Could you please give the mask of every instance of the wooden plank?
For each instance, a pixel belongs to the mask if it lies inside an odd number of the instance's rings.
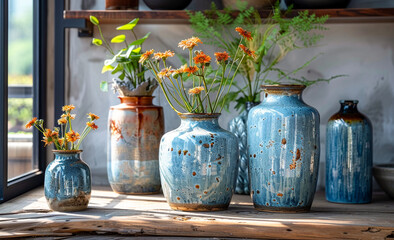
[[[125,10],[84,10],[82,11],[64,11],[64,18],[67,19],[84,18],[88,20],[91,14],[100,19],[101,23],[124,23],[131,19],[138,18],[142,20],[147,20],[150,22],[149,20],[162,20],[155,23],[168,23],[162,19],[169,20],[184,20],[181,22],[186,22],[189,18],[185,10],[158,11],[147,11]],[[361,9],[312,9],[308,11],[319,16],[330,15],[330,22],[390,22],[394,21],[394,8],[365,8]],[[264,18],[266,18],[273,13],[271,10],[263,10],[259,14]],[[289,14],[288,17],[293,17],[297,15],[299,11],[303,11],[306,9],[296,9]],[[234,12],[234,16],[238,13]]]
[[[285,239],[311,239],[315,238],[332,239],[383,239],[387,237],[394,237],[394,201],[390,200],[383,194],[375,194],[372,204],[337,204],[326,202],[322,193],[317,194],[310,213],[294,214],[287,214],[259,212],[254,209],[249,196],[235,195],[228,211],[215,212],[186,212],[174,211],[169,208],[162,195],[134,196],[119,195],[111,191],[102,189],[93,191],[89,209],[81,212],[67,213],[54,212],[49,210],[43,197],[43,189],[40,188],[11,201],[0,205],[0,238],[26,237],[37,236],[59,236],[84,233],[117,234],[133,236],[162,236],[222,238],[249,238],[262,239],[266,238]]]

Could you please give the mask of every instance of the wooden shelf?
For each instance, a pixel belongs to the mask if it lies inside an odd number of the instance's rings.
[[[187,23],[188,17],[187,12],[183,10],[161,11],[147,11],[125,10],[87,10],[83,11],[64,11],[64,19],[89,19],[89,15],[94,15],[103,23],[123,23],[134,18],[139,18],[142,20],[160,20],[158,23],[168,23],[162,20],[182,20]],[[317,16],[330,15],[330,22],[394,22],[394,8],[378,8],[374,9],[370,8],[350,9],[319,9],[307,10],[311,13],[315,13]],[[271,10],[263,10],[259,12],[264,19],[271,14]],[[305,11],[301,9],[297,9],[292,12],[289,17],[295,16],[300,11]]]
[[[89,208],[85,211],[68,213],[54,212],[48,209],[42,187],[0,205],[0,238],[21,238],[46,236],[48,240],[57,237],[81,237],[77,239],[101,239],[100,236],[114,238],[119,236],[123,238],[134,236],[150,236],[154,239],[175,239],[186,239],[190,237],[211,238],[293,239],[382,239],[394,237],[394,202],[382,193],[374,193],[373,200],[371,204],[337,204],[326,202],[323,192],[317,193],[310,212],[293,214],[260,212],[254,209],[250,197],[246,195],[234,195],[229,209],[225,211],[211,212],[184,212],[171,210],[162,194],[152,195],[120,195],[113,192],[108,188],[93,189]]]

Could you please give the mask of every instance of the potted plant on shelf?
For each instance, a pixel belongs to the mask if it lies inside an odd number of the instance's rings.
[[[294,131],[293,136],[299,136],[312,129],[300,128],[296,130],[287,128],[285,123],[279,123],[285,120],[282,116],[276,116],[273,112],[287,112],[286,103],[278,102],[278,108],[272,110],[265,101],[260,105],[253,115],[249,116],[252,120],[247,122],[250,109],[260,103],[260,95],[263,90],[265,97],[290,94],[296,96],[301,100],[301,93],[305,86],[320,82],[327,82],[340,76],[334,76],[328,79],[308,80],[304,78],[299,79],[292,76],[310,64],[316,57],[306,61],[297,68],[290,71],[277,67],[281,60],[291,51],[313,46],[323,37],[315,30],[324,30],[323,24],[328,17],[318,17],[305,11],[292,18],[285,17],[292,9],[282,13],[277,2],[271,15],[263,23],[257,11],[252,8],[248,8],[245,2],[240,2],[238,7],[240,11],[237,17],[233,17],[230,12],[220,12],[214,8],[205,14],[201,12],[189,13],[191,23],[193,28],[202,39],[208,39],[208,43],[232,53],[235,49],[234,44],[241,38],[245,39],[245,46],[255,52],[256,58],[248,57],[244,59],[238,71],[243,81],[234,83],[236,90],[230,92],[224,100],[227,105],[233,101],[237,102],[235,109],[245,109],[240,116],[229,122],[229,129],[238,136],[240,141],[240,164],[237,182],[236,192],[242,194],[252,194],[256,207],[262,210],[259,199],[266,198],[268,202],[261,204],[270,207],[273,211],[283,206],[289,210],[293,209],[291,204],[299,195],[287,194],[294,197],[284,199],[277,196],[268,196],[274,186],[279,195],[284,193],[279,184],[284,181],[275,180],[274,184],[269,176],[264,184],[270,184],[262,189],[260,183],[249,183],[249,175],[251,180],[260,178],[268,172],[275,172],[277,177],[283,177],[280,172],[271,168],[266,169],[270,161],[283,162],[281,166],[294,164],[289,156],[281,154],[281,149],[285,146],[296,153],[299,148],[306,150],[310,148],[296,141],[283,137],[274,143],[274,139]],[[297,200],[297,204],[302,201],[301,206],[310,206],[316,182],[318,158],[318,122],[311,121],[309,126],[314,130],[314,135],[310,138],[313,154],[304,162],[313,161],[314,173],[311,183],[308,201]],[[229,28],[235,26],[245,26],[252,30],[247,32],[241,27],[237,29],[239,36],[227,33]],[[260,128],[261,120],[270,119],[266,129],[262,133]],[[293,116],[305,117],[302,112],[292,108]],[[275,134],[270,130],[275,124],[284,126],[275,130]],[[270,87],[259,88],[265,84],[277,85],[282,84],[292,84]],[[268,150],[256,149],[263,146],[275,146]],[[318,118],[318,113],[310,109],[314,118]],[[308,163],[303,164],[302,171],[307,171]],[[274,72],[276,79],[270,79]],[[262,166],[264,158],[267,165]],[[248,136],[250,131],[254,137]],[[271,120],[271,115],[276,118]],[[298,126],[300,122],[292,126]],[[271,137],[270,133],[276,135]]]
[[[79,211],[87,208],[91,194],[91,174],[88,165],[81,160],[80,153],[83,151],[79,149],[82,142],[93,128],[95,131],[98,127],[94,121],[100,118],[96,115],[91,113],[87,114],[89,119],[84,129],[80,135],[72,126],[71,120],[75,119],[75,114],[70,113],[75,107],[72,105],[67,105],[62,108],[64,113],[58,121],[60,127],[56,127],[52,130],[44,127],[44,120],[35,118],[26,124],[26,128],[36,127],[44,136],[42,140],[46,146],[53,144],[57,150],[53,150],[56,159],[50,163],[46,168],[44,186],[46,199],[50,209],[57,211]]]
[[[109,182],[113,190],[118,193],[125,194],[151,194],[160,192],[161,183],[160,185],[158,155],[160,139],[164,133],[164,119],[162,107],[156,106],[152,104],[153,94],[158,85],[154,79],[147,78],[145,74],[147,70],[145,66],[141,65],[139,61],[142,49],[142,45],[148,37],[150,33],[141,38],[137,37],[133,29],[138,24],[139,18],[135,19],[124,25],[115,28],[120,31],[129,31],[135,39],[130,43],[127,42],[125,33],[116,36],[111,39],[111,43],[119,44],[123,47],[118,51],[114,51],[110,44],[104,38],[98,19],[91,15],[90,20],[99,29],[100,39],[93,38],[92,42],[96,45],[105,47],[112,57],[104,61],[104,65],[102,69],[102,73],[109,71],[118,77],[113,79],[113,89],[118,93],[121,104],[111,107],[109,113],[108,127],[110,135],[108,137],[108,162],[107,169]],[[100,84],[102,90],[106,91],[109,85],[105,81]]]
[[[236,137],[231,133],[221,128],[218,124],[218,119],[224,106],[221,100],[229,91],[234,79],[235,74],[245,54],[239,46],[236,53],[232,59],[227,52],[216,52],[215,56],[217,64],[216,70],[211,65],[211,57],[198,50],[194,51],[195,47],[202,42],[199,38],[193,37],[180,42],[178,46],[189,52],[189,62],[179,68],[168,66],[166,60],[174,54],[170,51],[154,53],[154,50],[147,51],[141,57],[140,62],[151,70],[171,107],[178,113],[181,119],[180,127],[163,135],[160,146],[160,170],[163,192],[171,208],[176,210],[193,211],[211,211],[227,209],[233,193],[238,161],[238,142]],[[188,79],[191,85],[188,90],[185,84]]]

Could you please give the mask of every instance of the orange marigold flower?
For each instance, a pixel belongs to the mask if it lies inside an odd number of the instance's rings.
[[[88,122],[85,124],[94,130],[98,129],[98,126],[93,122]]]
[[[165,79],[163,78],[168,77],[175,71],[170,69],[172,68],[170,67],[166,68],[165,68],[161,70],[158,74],[158,77],[162,79]]]
[[[30,128],[36,123],[37,119],[37,117],[35,117],[25,125],[25,128]]]
[[[67,112],[71,111],[71,110],[75,109],[75,106],[73,105],[66,105],[62,107],[62,111]]]
[[[158,52],[154,54],[154,58],[157,60],[161,59],[165,60],[169,57],[172,57],[176,54],[172,51],[168,50],[166,52],[162,53],[163,52]]]
[[[183,71],[188,73],[188,77],[189,76],[197,71],[198,71],[198,67],[194,66],[188,66],[190,67],[185,67],[183,70]]]
[[[197,87],[190,89],[189,89],[188,93],[192,95],[196,95],[202,93],[200,92],[204,90],[204,87],[199,86],[201,87]]]
[[[256,55],[255,56],[255,51],[253,51],[248,48],[242,44],[240,44],[239,47],[249,56],[250,56],[254,58]]]
[[[53,139],[52,138],[48,138],[44,137],[42,141],[43,142],[45,143],[44,147],[47,147],[45,146],[49,145],[53,143]]]
[[[147,51],[141,55],[140,60],[139,58],[139,63],[142,63],[146,61],[150,56],[151,55],[155,52],[154,51],[152,48],[151,50]]]
[[[219,63],[225,61],[227,61],[229,57],[229,54],[225,51],[223,52],[218,52],[214,53],[215,57],[216,57],[216,61]]]
[[[99,116],[96,115],[92,113],[90,113],[88,114],[91,120],[93,121],[100,118],[99,117]]]
[[[75,130],[71,130],[71,131],[65,134],[66,136],[67,141],[72,142],[74,142],[78,140],[79,138],[80,140],[80,135],[79,133],[74,131]]]
[[[61,118],[67,118],[65,119],[69,118],[73,120],[74,119],[75,119],[76,114],[72,114],[68,113],[67,114],[63,114],[62,113]]]
[[[60,138],[58,139],[57,140],[58,144],[61,146],[62,146],[64,142],[64,138]]]
[[[211,61],[211,57],[205,54],[203,53],[205,52],[200,51],[193,59],[196,65],[197,64],[201,64],[199,63],[203,64],[208,63]]]
[[[242,36],[248,40],[252,40],[253,39],[251,35],[251,32],[249,32],[240,27],[236,27],[235,30]]]
[[[184,51],[187,47],[190,51],[191,50],[196,46],[197,46],[198,43],[201,43],[202,45],[202,41],[197,37],[193,37],[185,40],[182,40],[182,41],[178,43],[178,47],[182,48]]]
[[[59,134],[57,131],[53,131],[51,137],[55,139],[58,138]]]
[[[51,129],[45,129],[45,132],[42,134],[47,138],[48,138],[52,137],[52,133],[53,134]]]
[[[57,121],[59,125],[63,125],[67,123],[67,119],[62,117],[63,118],[58,119],[58,121]]]

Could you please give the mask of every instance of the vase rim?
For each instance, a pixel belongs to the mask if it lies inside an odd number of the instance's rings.
[[[118,96],[118,98],[123,99],[138,98],[153,98],[151,99],[155,98],[155,96],[147,95],[137,95],[133,96]]]
[[[352,104],[357,104],[360,102],[357,100],[340,100],[339,102],[340,104],[344,104],[348,103],[349,105],[349,103]]]
[[[178,113],[178,114],[181,119],[198,118],[217,118],[222,114],[220,113]]]
[[[83,150],[52,150],[53,153],[68,154],[75,154],[83,152]]]
[[[306,87],[306,85],[296,84],[275,84],[271,85],[261,85],[262,90],[263,89],[270,90],[281,90],[285,89],[294,90],[304,90]]]

